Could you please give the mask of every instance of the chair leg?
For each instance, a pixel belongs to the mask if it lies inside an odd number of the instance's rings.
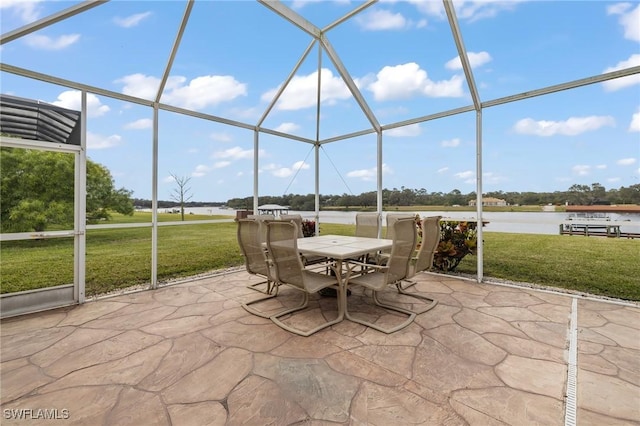
[[[384,333],[389,334],[404,328],[413,322],[416,316],[416,313],[399,307],[390,305],[380,302],[377,291],[373,290],[373,300],[376,305],[386,309],[408,315],[408,318],[400,324],[391,328],[384,328],[376,324],[354,317],[349,314],[346,305],[345,308],[345,317],[352,321],[375,329]]]
[[[403,281],[407,283],[407,285],[406,286],[402,286],[402,282],[397,284],[399,286],[399,290],[405,290],[417,284],[417,282],[409,280],[408,280]]]
[[[326,322],[310,330],[302,330],[284,323],[279,318],[283,316],[303,309],[307,307],[309,302],[309,294],[305,290],[303,300],[301,304],[297,306],[271,316],[270,318],[275,324],[284,329],[293,333],[306,337],[317,332],[318,331],[330,326],[336,324],[342,320],[342,316],[339,311],[336,319]]]
[[[399,293],[407,296],[423,300],[430,303],[426,307],[417,311],[410,311],[416,314],[421,314],[426,312],[434,308],[438,303],[438,301],[422,295],[414,293],[410,293],[406,291],[404,291],[417,283],[409,280],[409,285],[405,287],[402,286],[402,282],[396,283],[396,287]]]
[[[265,297],[260,298],[249,302],[241,303],[241,306],[247,311],[253,314],[263,318],[269,318],[274,314],[270,313],[266,313],[258,310],[251,306],[251,305],[265,301],[273,298],[277,296],[279,287],[272,282],[272,288],[273,294],[269,294]],[[262,293],[258,288],[253,290],[259,291]],[[259,284],[265,284],[264,283],[257,283]],[[246,286],[250,288],[252,286]]]
[[[264,294],[271,294],[276,286],[273,282],[269,280],[265,280],[258,283],[247,285],[247,288],[257,291]],[[266,289],[262,289],[257,287],[263,285],[266,284]]]

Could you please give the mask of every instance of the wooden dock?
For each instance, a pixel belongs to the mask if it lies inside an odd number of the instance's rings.
[[[606,221],[597,221],[592,221],[579,222],[569,221],[562,222],[559,226],[560,235],[571,235],[594,236],[601,236],[613,238],[640,238],[640,233],[622,232],[620,228],[621,226],[619,223]]]

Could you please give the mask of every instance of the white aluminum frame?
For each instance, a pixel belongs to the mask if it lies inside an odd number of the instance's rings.
[[[383,137],[386,130],[476,111],[476,170],[477,216],[478,222],[482,222],[482,164],[482,111],[486,108],[585,86],[640,73],[640,66],[592,76],[483,102],[478,93],[456,15],[453,0],[442,0],[473,102],[471,105],[384,125],[380,124],[329,41],[328,34],[332,29],[357,15],[378,1],[368,0],[321,30],[278,0],[257,0],[261,4],[310,36],[312,40],[256,124],[245,123],[161,103],[160,99],[169,75],[195,0],[186,0],[186,7],[171,50],[156,97],[153,101],[135,97],[6,64],[0,62],[0,71],[83,91],[83,121],[85,116],[87,92],[153,108],[153,123],[152,174],[151,178],[153,215],[151,224],[134,224],[126,226],[152,226],[152,266],[151,287],[157,288],[157,249],[158,145],[158,112],[163,110],[254,131],[254,153],[253,208],[257,211],[259,194],[258,157],[260,134],[268,134],[314,145],[315,149],[315,210],[316,226],[319,226],[319,148],[323,145],[374,133],[377,139],[377,211],[381,216],[383,179],[382,173]],[[310,139],[262,127],[263,123],[283,92],[315,45],[318,45],[318,89],[316,127],[315,139]],[[321,60],[323,50],[327,54],[372,127],[339,136],[320,139],[320,116]],[[82,3],[0,36],[0,45],[4,44],[105,3],[105,0],[91,0]],[[84,298],[84,231],[87,227],[77,222],[75,231],[83,233],[76,249],[77,263],[76,273],[82,287],[78,287],[78,301]],[[82,148],[56,146],[57,150],[78,152],[80,168],[76,179],[80,181],[86,178],[86,120],[82,128]],[[483,278],[483,231],[480,225],[478,231],[477,281],[481,282]],[[76,182],[78,189],[76,204],[80,209],[86,196],[86,183]],[[9,138],[2,138],[2,146],[10,146]],[[81,221],[83,213],[76,212],[76,220]],[[41,145],[37,142],[29,142],[34,148]],[[4,241],[15,237],[0,236]],[[55,232],[47,236],[58,236]],[[201,223],[196,221],[189,224]]]

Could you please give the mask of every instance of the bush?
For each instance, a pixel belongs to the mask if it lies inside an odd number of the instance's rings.
[[[302,221],[302,228],[303,236],[306,237],[310,237],[315,236],[315,221],[311,220],[306,220],[306,219]]]
[[[464,257],[470,254],[474,255],[477,251],[477,222],[473,221],[469,222],[465,221],[440,221],[440,241],[435,252],[433,265],[436,269],[444,271],[454,271]]]

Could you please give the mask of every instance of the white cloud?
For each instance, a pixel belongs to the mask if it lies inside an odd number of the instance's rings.
[[[276,109],[283,110],[296,110],[311,107],[316,105],[318,76],[317,71],[305,76],[294,76],[276,103]],[[323,104],[332,105],[338,101],[348,99],[352,96],[346,85],[340,76],[334,76],[331,70],[324,68],[321,71],[322,84],[320,97]],[[264,93],[260,98],[266,102],[271,102],[279,89],[275,88]]]
[[[115,17],[113,20],[116,25],[126,28],[130,28],[136,26],[143,20],[151,15],[151,12],[144,12],[142,13],[134,14],[123,18],[119,17]]]
[[[444,140],[441,142],[441,146],[444,147],[456,147],[460,145],[460,139],[458,138],[453,138],[455,139],[448,140]]]
[[[508,1],[500,0],[475,0],[471,1],[465,0],[454,1],[454,4],[457,18],[471,22],[486,18],[494,17],[502,11],[507,11],[515,9],[516,5],[523,0],[512,0]],[[414,4],[419,12],[442,19],[446,17],[443,3],[439,1],[410,0],[409,3]]]
[[[214,162],[213,168],[216,169],[223,168],[228,166],[232,164],[231,161],[219,161],[215,163]]]
[[[127,129],[133,129],[137,130],[144,129],[148,129],[152,127],[153,122],[151,119],[145,118],[146,119],[141,119],[128,123],[124,126],[126,130]]]
[[[124,94],[145,99],[155,99],[160,83],[160,79],[152,76],[148,76],[138,73],[125,76],[119,79],[115,80],[115,83],[120,83],[124,84],[122,91]],[[173,79],[170,76],[168,80]]]
[[[599,164],[601,165],[596,165],[595,168],[601,170],[603,170],[607,168],[607,165],[605,164]]]
[[[456,15],[459,19],[471,22],[486,18],[490,18],[496,16],[501,12],[514,10],[517,4],[523,0],[512,0],[508,1],[498,0],[487,0],[467,1],[461,0],[456,2],[455,3]]]
[[[88,149],[107,149],[115,147],[121,144],[122,140],[121,136],[117,135],[104,136],[104,135],[97,134],[87,131],[87,145]]]
[[[233,140],[232,136],[227,133],[223,132],[215,132],[210,134],[210,138],[215,141],[222,142],[230,142]]]
[[[377,177],[377,167],[373,167],[369,169],[362,169],[350,171],[345,176],[353,178],[358,178],[364,181],[374,181]],[[393,171],[388,165],[384,164],[382,166],[382,174],[384,175],[393,174]]]
[[[254,155],[254,149],[247,149],[245,150],[238,146],[224,150],[215,152],[212,157],[214,158],[229,159],[235,160],[244,159],[253,159]],[[259,150],[259,154],[264,154],[264,150]]]
[[[438,168],[437,173],[441,174],[447,172],[449,169],[449,167],[443,167],[439,169]]]
[[[631,75],[606,81],[602,83],[606,91],[614,91],[637,84],[640,84],[640,74],[634,74],[636,75]],[[603,73],[606,73],[620,70],[636,66],[640,66],[640,54],[632,54],[629,59],[619,62],[615,66],[605,69]]]
[[[585,176],[590,174],[591,166],[587,165],[576,165],[572,167],[572,169],[573,173],[579,176]]]
[[[619,22],[622,26],[624,30],[624,38],[634,41],[640,41],[640,4],[633,9],[631,3],[617,3],[607,8],[607,13],[611,15],[620,15]]]
[[[81,92],[75,90],[63,91],[58,96],[58,100],[51,103],[64,108],[81,111]],[[98,117],[107,113],[111,109],[106,105],[102,105],[100,100],[96,95],[88,93],[87,96],[87,112],[89,117]]]
[[[633,114],[632,116],[631,123],[630,123],[628,131],[631,132],[640,132],[640,109],[639,111]]]
[[[422,133],[422,129],[418,123],[405,126],[387,130],[383,134],[390,137],[413,137],[418,136]]]
[[[269,165],[269,169],[274,176],[284,178],[288,177],[296,173],[300,170],[310,169],[310,165],[303,161],[297,161],[290,167],[280,167],[273,165],[274,164]]]
[[[288,122],[284,122],[275,128],[274,130],[284,133],[291,133],[300,128],[300,126],[294,123]]]
[[[493,172],[486,172],[482,174],[483,178],[483,184],[489,184],[493,185],[504,182],[506,178],[497,174]],[[475,182],[473,178],[468,180]],[[472,182],[467,182],[470,183]]]
[[[441,97],[458,97],[463,96],[463,91],[462,86],[463,80],[461,76],[455,75],[448,80],[436,82],[429,79],[426,71],[421,69],[418,64],[413,62],[395,66],[386,66],[377,73],[376,80],[367,87],[374,94],[374,98],[379,101],[398,99],[407,99],[414,96]]]
[[[587,117],[572,117],[564,121],[550,121],[544,120],[536,121],[530,118],[522,119],[517,122],[514,126],[514,130],[518,133],[523,134],[528,134],[547,137],[547,136],[562,135],[574,136],[589,131],[596,130],[604,126],[615,126],[615,121],[613,117],[609,116],[589,116]]]
[[[17,16],[23,23],[30,23],[36,21],[40,16],[40,9],[38,6],[41,1],[35,0],[30,1],[20,0],[2,0],[0,3],[0,9],[8,9],[13,16]]]
[[[623,166],[627,166],[635,164],[637,160],[635,159],[637,158],[625,158],[617,161],[616,164]]]
[[[454,174],[454,177],[463,180],[467,183],[471,182],[475,182],[475,177],[476,175],[474,171],[463,171],[465,172],[461,172]]]
[[[181,76],[172,76],[168,78],[161,100],[162,102],[189,109],[197,110],[235,99],[239,96],[246,96],[247,92],[246,84],[239,83],[233,76],[206,75],[195,78],[188,82],[186,78]],[[138,73],[122,77],[114,82],[125,84],[121,93],[146,99],[155,99],[161,81],[157,77],[143,75]]]
[[[468,59],[472,68],[476,68],[481,66],[491,61],[493,59],[487,51],[483,51],[481,52],[467,52]],[[445,68],[453,70],[462,70],[462,65],[460,55],[448,61],[445,65]]]
[[[372,10],[356,17],[356,22],[365,30],[372,31],[387,30],[402,29],[409,25],[409,21],[400,13],[394,13],[390,11],[381,9],[375,9],[377,10]]]
[[[52,38],[41,34],[31,34],[25,37],[25,41],[27,45],[35,49],[50,50],[61,50],[77,42],[80,38],[80,34],[70,34],[62,35],[56,38]]]
[[[192,177],[201,177],[206,175],[210,170],[209,166],[203,165],[197,165],[195,169],[191,174]]]

